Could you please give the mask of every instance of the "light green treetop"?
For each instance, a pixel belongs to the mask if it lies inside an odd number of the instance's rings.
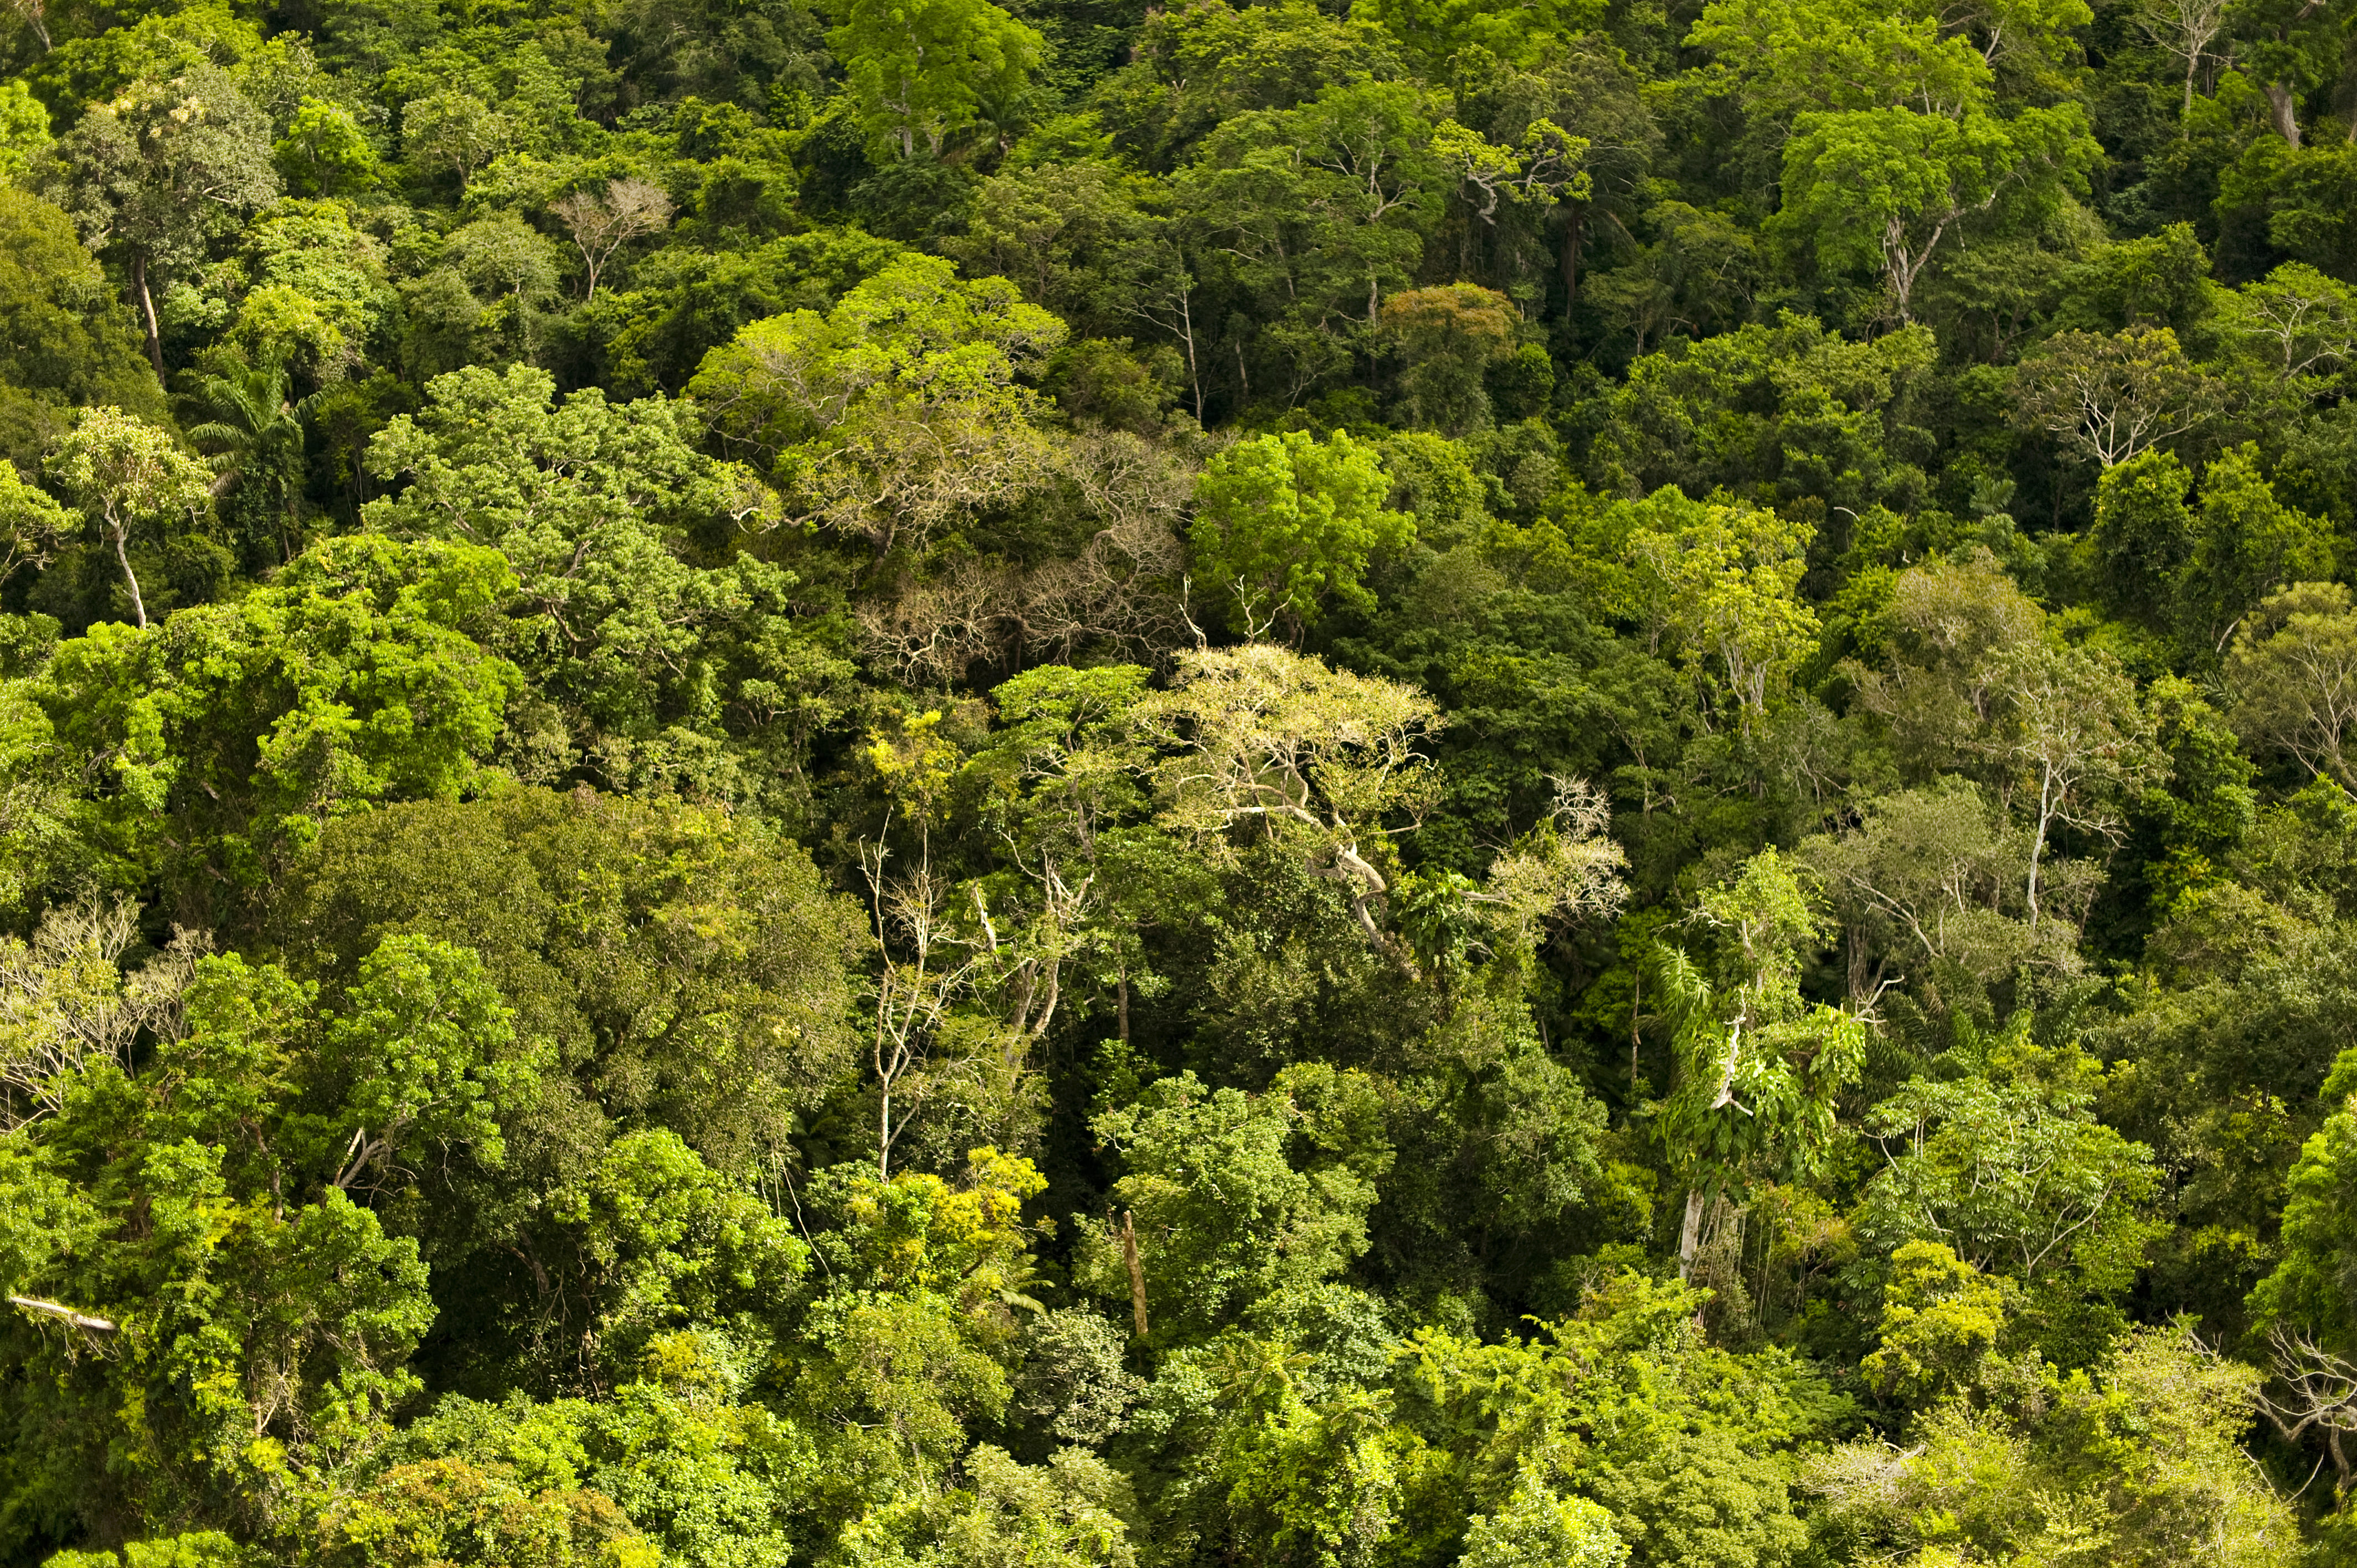
[[[1393,484],[1374,452],[1338,429],[1326,442],[1298,431],[1252,438],[1214,457],[1196,486],[1196,514],[1190,532],[1195,573],[1227,599],[1237,628],[1257,638],[1280,622],[1298,626],[1316,621],[1329,598],[1364,608],[1373,602],[1361,579],[1376,553],[1404,549],[1414,538],[1414,520],[1385,506]]]

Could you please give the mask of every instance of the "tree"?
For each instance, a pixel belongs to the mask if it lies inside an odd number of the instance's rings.
[[[752,1192],[715,1170],[668,1127],[624,1133],[601,1151],[593,1168],[554,1196],[551,1207],[563,1240],[548,1249],[554,1286],[544,1306],[563,1313],[565,1331],[551,1348],[575,1360],[568,1371],[592,1387],[627,1384],[673,1336],[725,1332],[739,1346],[777,1348],[780,1324],[810,1266],[810,1251],[790,1219],[774,1216]]]
[[[201,465],[182,453],[167,434],[113,407],[84,409],[71,432],[56,447],[46,465],[48,473],[70,495],[96,528],[103,543],[111,545],[124,577],[138,628],[144,631],[148,623],[145,601],[129,555],[133,531],[181,517],[192,526],[210,504],[211,485]]]
[[[1573,135],[1543,115],[1531,120],[1517,147],[1501,146],[1454,121],[1444,121],[1434,130],[1433,153],[1477,197],[1476,215],[1487,225],[1496,225],[1501,205],[1551,207],[1558,201],[1587,202],[1596,193],[1594,179],[1586,166],[1594,145],[1588,138]]]
[[[2229,7],[2224,0],[2144,0],[2133,17],[2137,27],[2155,46],[2185,62],[2180,123],[2190,121],[2200,65],[2225,26]]]
[[[2340,26],[2325,8],[2306,4],[2304,0],[2260,0],[2235,7],[2231,19],[2238,60],[2263,93],[2270,121],[2285,146],[2297,153],[2302,147],[2302,132],[2298,116],[2301,98],[2334,77],[2341,41]]]
[[[81,244],[67,214],[45,201],[16,189],[0,190],[0,446],[27,473],[36,469],[48,445],[67,428],[76,409],[110,404],[152,421],[165,414],[162,389],[141,349],[139,334],[113,304],[115,293],[99,262]]]
[[[1652,211],[1653,239],[1631,264],[1593,277],[1587,286],[1587,297],[1632,337],[1641,353],[1659,347],[1663,338],[1676,334],[1694,341],[1733,328],[1747,316],[1755,284],[1759,249],[1756,238],[1720,214],[1665,201]]]
[[[2335,553],[2330,533],[2319,521],[2280,502],[2262,471],[2256,446],[2249,444],[2222,453],[2205,471],[2193,544],[2179,581],[2179,633],[2202,658],[2221,655],[2242,620],[2270,589],[2287,582],[2321,579],[2330,572]]]
[[[3,1117],[10,1130],[59,1112],[84,1073],[105,1063],[131,1071],[134,1049],[142,1037],[177,1035],[188,986],[206,942],[199,933],[178,931],[168,950],[133,970],[123,963],[138,936],[138,908],[126,902],[53,908],[44,915],[30,941],[0,938],[0,1092],[6,1098]]]
[[[1949,1004],[1970,1007],[1981,1000],[1980,988],[2009,978],[2025,963],[2067,972],[2075,965],[2074,920],[2050,922],[2042,932],[2026,919],[2029,843],[1995,803],[1967,781],[1950,778],[1935,785],[1883,797],[1860,810],[1857,824],[1838,834],[1804,841],[1799,854],[1824,883],[1847,929],[1846,978],[1852,1005],[1865,1005],[1899,973],[1913,982],[1916,1001],[1928,1007]]]
[[[1157,1082],[1137,1104],[1096,1117],[1093,1130],[1120,1153],[1126,1174],[1114,1185],[1113,1197],[1132,1220],[1144,1271],[1146,1302],[1163,1340],[1178,1340],[1208,1333],[1274,1291],[1311,1285],[1346,1268],[1367,1246],[1366,1218],[1393,1155],[1383,1138],[1377,1086],[1358,1075],[1307,1063],[1284,1074],[1263,1094],[1207,1089],[1189,1073]],[[1092,1238],[1099,1287],[1118,1297],[1130,1294],[1126,1268],[1111,1256],[1109,1237]]]
[[[2132,1283],[2158,1228],[2144,1213],[2160,1186],[2152,1151],[2098,1121],[2093,1106],[2103,1086],[2103,1068],[2072,1045],[2048,1050],[2030,1042],[2026,1014],[1991,1041],[1967,1032],[1937,1075],[1915,1078],[1869,1113],[1864,1124],[1889,1161],[1862,1195],[1856,1222],[1869,1249],[1884,1253],[1913,1240],[1938,1240],[1975,1271],[2006,1273],[2028,1287],[2055,1284],[2095,1295],[2117,1295]]]
[[[2160,443],[2199,429],[2222,410],[2222,388],[2188,361],[2172,330],[2160,328],[2126,330],[2107,338],[2077,330],[2057,334],[2025,357],[2017,380],[2023,424],[2061,438],[2071,449],[2108,469]]]
[[[2318,777],[2330,776],[2344,789],[2357,789],[2357,776],[2343,755],[2343,743],[2357,714],[2357,618],[2347,588],[2330,583],[2299,583],[2263,599],[2237,632],[2224,671],[2236,698],[2231,713],[2236,731],[2255,751],[2288,753]]]
[[[980,954],[962,950],[944,907],[948,889],[931,864],[924,803],[917,805],[921,857],[907,875],[888,877],[888,850],[883,843],[861,844],[861,874],[867,886],[878,968],[869,1023],[869,1060],[877,1102],[875,1122],[877,1176],[889,1179],[896,1148],[917,1117],[938,1092],[968,1087],[990,1068],[985,1053],[959,1053],[942,1048],[956,1022],[954,1011],[972,987],[981,965]]]
[[[2104,567],[2103,590],[2113,604],[2157,631],[2169,625],[2179,575],[2194,546],[2195,520],[2185,503],[2194,478],[2174,454],[2161,448],[2148,448],[2103,470],[2097,485],[2093,542]]]
[[[266,123],[229,76],[214,66],[201,65],[167,81],[136,81],[112,102],[94,104],[57,145],[48,190],[70,213],[91,251],[122,258],[145,332],[149,360],[159,381],[166,376],[155,297],[164,284],[186,275],[205,259],[208,243],[278,195],[278,177],[271,164]]]
[[[532,1056],[517,1052],[511,1015],[486,978],[479,954],[430,939],[399,935],[389,939],[361,963],[357,983],[344,998],[311,1068],[339,1090],[342,1103],[322,1130],[339,1142],[345,1125],[353,1129],[326,1179],[342,1191],[379,1192],[416,1177],[404,1162],[429,1155],[445,1167],[460,1146],[480,1165],[498,1165],[505,1156],[499,1121],[532,1089],[536,1075]]]
[[[1617,1568],[1627,1560],[1627,1547],[1613,1529],[1610,1511],[1585,1498],[1560,1498],[1537,1477],[1520,1480],[1503,1506],[1493,1514],[1475,1514],[1469,1519],[1463,1568]]]
[[[35,35],[44,53],[53,48],[48,27],[46,0],[13,0],[11,8]]]
[[[948,262],[905,256],[852,290],[825,317],[806,309],[757,322],[707,357],[688,390],[723,440],[762,459],[808,521],[871,540],[879,563],[903,539],[915,549],[948,522],[1012,503],[1044,484],[1054,469],[1056,447],[1037,426],[1043,404],[1016,379],[1064,340],[1065,328],[1045,310],[1024,303],[1004,278],[960,283]]]
[[[1459,284],[1395,293],[1383,303],[1380,317],[1385,330],[1394,338],[1407,363],[1402,378],[1406,409],[1414,424],[1458,436],[1489,424],[1490,403],[1481,380],[1490,364],[1510,354],[1520,319],[1509,298],[1494,291]]]
[[[305,436],[302,418],[291,397],[290,377],[283,367],[267,365],[230,373],[197,375],[182,401],[188,441],[211,459],[251,566],[290,562],[305,542],[300,507],[305,479]]]
[[[1580,29],[1577,9],[1557,0],[1534,7],[1506,6],[1491,0],[1387,0],[1372,13],[1388,32],[1415,52],[1437,79],[1461,51],[1472,47],[1512,64],[1526,67],[1536,63],[1558,38]]]
[[[518,1393],[494,1402],[447,1394],[433,1401],[352,1474],[317,1537],[319,1562],[352,1568],[400,1551],[404,1563],[462,1560],[483,1563],[608,1564],[608,1568],[652,1568],[665,1561],[705,1568],[734,1561],[749,1568],[777,1568],[791,1560],[799,1512],[826,1475],[815,1434],[740,1390],[726,1329],[709,1326],[655,1337],[614,1386],[587,1388],[585,1396],[535,1399]],[[583,1529],[569,1543],[540,1510],[454,1488],[447,1499],[416,1484],[415,1476],[445,1466],[493,1478],[572,1512]]]
[[[669,224],[672,212],[671,199],[661,188],[640,178],[620,178],[609,181],[602,198],[586,191],[575,191],[560,199],[551,210],[565,224],[583,257],[587,274],[585,302],[594,300],[600,273],[616,253],[631,240],[660,232]]]
[[[1304,863],[1314,875],[1340,883],[1361,929],[1374,947],[1398,959],[1405,952],[1376,918],[1390,883],[1372,859],[1394,820],[1410,816],[1431,800],[1430,762],[1418,746],[1440,727],[1432,700],[1403,685],[1330,669],[1319,660],[1257,642],[1241,649],[1181,653],[1172,687],[1142,702],[1136,710],[1142,734],[1165,755],[1153,774],[1174,826],[1214,846],[1237,826],[1302,844]]]
[[[1041,1315],[1026,1335],[1028,1356],[1017,1391],[1017,1407],[1060,1441],[1088,1446],[1099,1444],[1120,1430],[1124,1417],[1145,1384],[1123,1364],[1128,1336],[1105,1316],[1086,1307],[1054,1309]]]
[[[2012,649],[2037,642],[2044,636],[2045,618],[1986,550],[1974,550],[1958,559],[1931,561],[1897,575],[1877,616],[1889,668],[1872,671],[1853,663],[1862,704],[1888,726],[1908,781],[1919,783],[1971,768],[1996,703],[1991,680],[1996,660]]]
[[[290,189],[306,196],[338,197],[356,195],[372,188],[380,178],[375,150],[346,107],[306,96],[272,150],[273,161]]]
[[[1696,918],[1717,937],[1720,950],[1707,973],[1677,948],[1662,948],[1657,960],[1663,1014],[1675,1028],[1676,1081],[1656,1111],[1654,1127],[1687,1191],[1678,1251],[1681,1279],[1692,1272],[1704,1241],[1703,1224],[1730,1190],[1756,1176],[1779,1171],[1806,1175],[1829,1153],[1836,1098],[1860,1073],[1867,1046],[1863,1016],[1804,1001],[1800,992],[1800,955],[1820,934],[1819,920],[1790,863],[1771,848],[1698,900]]]
[[[327,819],[390,799],[452,796],[472,782],[490,749],[518,673],[460,631],[512,591],[512,578],[495,553],[441,544],[405,545],[363,533],[325,542],[300,557],[274,583],[233,603],[189,607],[147,633],[103,624],[58,648],[37,692],[63,746],[99,771],[79,808],[93,882],[134,886],[160,875],[196,909],[248,889],[256,893]]]
[[[1122,1512],[1127,1489],[1119,1473],[1081,1449],[1060,1448],[1046,1465],[1024,1466],[993,1444],[980,1444],[967,1457],[971,1488],[944,1502],[932,1524],[941,1561],[991,1566],[1021,1563],[1027,1568],[1132,1568],[1135,1559]]]
[[[51,143],[47,112],[20,78],[0,89],[0,170],[15,180],[22,180]]]
[[[1808,1539],[1787,1483],[1788,1445],[1810,1441],[1819,1420],[1798,1406],[1799,1388],[1759,1379],[1769,1362],[1757,1355],[1736,1356],[1712,1344],[1699,1318],[1704,1298],[1699,1288],[1622,1273],[1598,1282],[1577,1315],[1532,1325],[1531,1338],[1483,1343],[1435,1328],[1417,1332],[1400,1353],[1411,1374],[1399,1423],[1449,1458],[1467,1512],[1486,1518],[1477,1535],[1469,1530],[1468,1555],[1480,1543],[1487,1562],[1606,1568],[1620,1562],[1729,1568],[1792,1563]],[[1609,1534],[1598,1520],[1579,1500],[1608,1509]]]
[[[1248,314],[1261,322],[1258,359],[1275,380],[1259,388],[1259,397],[1287,406],[1372,345],[1385,294],[1412,285],[1427,233],[1441,217],[1451,179],[1433,147],[1434,129],[1419,93],[1405,82],[1360,81],[1331,84],[1298,107],[1237,113],[1205,138],[1193,162],[1173,180],[1177,207],[1203,272],[1254,304]],[[1256,395],[1239,341],[1237,396],[1246,404]]]
[[[1897,107],[1806,113],[1797,119],[1784,154],[1783,204],[1776,222],[1810,238],[1824,262],[1880,271],[1892,311],[1900,322],[1911,322],[1916,286],[1943,242],[1969,217],[2004,203],[2032,211],[2050,209],[2070,190],[2082,188],[2098,155],[2084,116],[2075,104],[2052,109],[2029,109],[2007,121],[1974,113],[1956,118]]]
[[[404,102],[400,113],[404,157],[415,168],[448,168],[462,188],[471,182],[477,171],[511,145],[516,130],[509,117],[496,111],[472,93],[454,87]]]
[[[2357,290],[2296,261],[2277,267],[2265,278],[2220,295],[2219,324],[2223,332],[2280,387],[2307,390],[2345,370],[2357,351]]]
[[[1913,1423],[1905,1450],[1880,1440],[1848,1444],[1806,1465],[1804,1482],[1862,1551],[1912,1560],[2033,1561],[2067,1555],[2095,1535],[2106,1561],[2154,1568],[2197,1554],[2225,1568],[2256,1568],[2294,1551],[2291,1509],[2241,1446],[2256,1402],[2255,1369],[2212,1351],[2183,1320],[2127,1334],[2093,1369],[2064,1377],[2032,1359],[2010,1379],[1996,1370],[1964,1398],[1933,1407]]]
[[[0,1343],[14,1385],[7,1418],[40,1423],[51,1435],[38,1457],[9,1477],[10,1498],[67,1521],[92,1515],[282,1538],[324,1500],[325,1477],[356,1462],[390,1434],[390,1411],[421,1386],[405,1364],[436,1316],[416,1240],[389,1236],[379,1218],[285,1156],[296,1150],[272,1140],[299,1106],[280,1020],[305,1011],[306,993],[283,984],[264,984],[234,957],[202,962],[181,1010],[150,1015],[145,1065],[136,1078],[107,1055],[91,1055],[67,1074],[60,1112],[10,1133],[0,1148],[0,1189],[25,1223],[11,1227],[5,1266],[9,1288],[30,1298],[81,1305],[51,1322],[75,1337],[46,1334],[37,1319],[14,1318]],[[107,1469],[106,1454],[176,1452],[178,1465]],[[91,1334],[104,1334],[107,1355],[88,1356]]]
[[[1043,59],[1045,45],[1039,34],[987,0],[920,0],[894,5],[890,0],[847,0],[834,11],[840,23],[827,34],[828,46],[845,64],[861,129],[877,152],[889,151],[904,162],[913,157],[919,139],[938,157],[949,137],[976,122],[985,102],[1022,91]]]
[[[612,1499],[593,1489],[548,1487],[527,1491],[505,1467],[482,1467],[457,1458],[437,1458],[391,1467],[363,1491],[339,1496],[317,1523],[319,1558],[328,1563],[411,1568],[459,1561],[501,1565],[529,1563],[554,1568],[644,1568],[663,1559],[660,1548],[639,1534]]]
[[[1748,109],[1757,116],[1799,128],[1798,117],[1812,113],[1852,113],[1909,106],[1921,114],[1953,120],[1987,110],[1994,75],[1987,59],[1959,29],[1946,28],[1929,15],[1879,12],[1829,4],[1764,4],[1758,0],[1709,0],[1688,36],[1692,45],[1715,53],[1718,70],[1734,80]]]
[[[500,213],[462,225],[447,236],[443,273],[459,279],[470,299],[485,306],[470,324],[475,332],[509,350],[507,355],[484,354],[485,359],[527,358],[540,346],[539,315],[559,294],[559,252],[549,239],[511,213]]]
[[[2004,781],[2008,795],[2018,794],[2032,822],[2024,898],[2033,936],[2041,919],[2040,875],[2057,826],[2108,836],[2120,825],[2109,808],[2111,794],[2136,783],[2152,768],[2149,719],[2140,710],[2132,683],[2107,656],[2081,648],[2034,642],[1997,651],[1989,667],[1989,685],[1997,704],[1996,724],[1980,744]]]
[[[833,1463],[903,1499],[918,1502],[948,1490],[950,1465],[966,1448],[968,1425],[998,1421],[1013,1395],[1000,1355],[1011,1337],[1007,1308],[1031,1282],[1023,1206],[1045,1187],[1030,1163],[985,1147],[972,1150],[956,1178],[904,1172],[886,1181],[863,1165],[839,1166],[819,1174],[802,1202],[834,1222],[819,1246],[829,1285],[811,1312],[813,1332],[789,1403],[797,1424],[830,1434]],[[905,1504],[869,1516],[870,1539],[909,1522]]]
[[[2305,1141],[2287,1184],[2280,1261],[2252,1294],[2251,1305],[2258,1322],[2303,1335],[2324,1350],[2344,1356],[2357,1350],[2357,1319],[2346,1287],[2357,1253],[2357,1233],[2352,1233],[2352,1175],[2357,1175],[2357,1109],[2351,1101],[2357,1089],[2357,1065],[2345,1050],[2337,1059],[2319,1098],[2328,1110],[2320,1127]]]
[[[48,494],[26,482],[12,465],[0,458],[0,585],[24,567],[43,568],[77,525],[73,515]]]
[[[544,699],[559,704],[556,772],[620,739],[649,746],[673,725],[717,730],[715,659],[725,628],[750,623],[791,579],[752,557],[727,558],[727,540],[772,508],[768,493],[747,469],[698,453],[689,407],[657,397],[615,405],[592,388],[556,404],[552,377],[520,364],[500,374],[479,365],[435,379],[417,414],[395,416],[371,441],[365,459],[372,474],[407,486],[362,508],[363,521],[392,536],[491,547],[513,568],[516,596],[502,648],[532,672]],[[724,565],[694,566],[690,558],[716,545]]]
[[[427,937],[478,952],[522,1041],[549,1041],[574,1082],[554,1084],[531,1118],[502,1125],[512,1157],[574,1172],[566,1212],[609,1202],[618,1216],[699,1175],[677,1173],[661,1146],[614,1147],[615,1168],[594,1180],[580,1139],[596,1154],[612,1126],[668,1129],[735,1190],[772,1168],[795,1122],[855,1076],[853,972],[863,950],[861,911],[828,888],[805,852],[745,816],[666,799],[511,787],[436,799],[413,787],[372,811],[336,815],[283,876],[266,917],[270,943],[301,960],[304,976],[330,993],[354,984],[363,961],[393,932]],[[518,1353],[577,1362],[578,1345],[534,1345],[531,1325],[609,1300],[609,1275],[566,1281],[559,1262],[576,1245],[633,1255],[621,1240],[598,1240],[593,1229],[522,1242],[553,1273],[544,1283],[506,1251],[485,1289],[513,1306]],[[497,1233],[444,1237],[452,1249],[498,1245]]]
[[[2005,1291],[1943,1243],[1918,1239],[1893,1249],[1889,1258],[1890,1277],[1884,1288],[1877,1348],[1860,1360],[1860,1372],[1876,1392],[1922,1409],[1947,1396],[1969,1391],[1985,1374],[1984,1359],[1995,1350],[2007,1321]]]
[[[1909,327],[1854,344],[1809,317],[1784,312],[1773,324],[1756,322],[1692,343],[1677,343],[1632,363],[1626,382],[1610,395],[1610,419],[1595,439],[1588,463],[1600,490],[1634,500],[1674,484],[1691,496],[1707,496],[1714,488],[1779,501],[1810,497],[1860,511],[1875,504],[1901,469],[1889,445],[1889,417],[1914,407],[1918,389],[1938,356],[1930,330]]]
[[[1818,628],[1814,615],[1794,594],[1804,567],[1809,530],[1774,512],[1742,505],[1697,504],[1667,489],[1629,509],[1637,521],[1625,547],[1647,579],[1655,627],[1674,639],[1683,660],[1698,674],[1714,658],[1723,668],[1727,686],[1747,727],[1766,714],[1771,698],[1812,647]]]
[[[1281,621],[1297,627],[1317,621],[1329,597],[1364,609],[1373,603],[1361,578],[1376,553],[1404,549],[1414,538],[1414,520],[1384,506],[1393,484],[1375,454],[1338,429],[1327,442],[1298,430],[1244,441],[1213,457],[1197,482],[1190,537],[1194,570],[1230,596],[1236,628],[1258,638]]]

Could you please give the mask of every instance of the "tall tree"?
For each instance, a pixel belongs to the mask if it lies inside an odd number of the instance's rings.
[[[1044,58],[1040,34],[987,0],[849,0],[835,11],[840,23],[827,34],[829,48],[845,62],[862,132],[873,146],[905,161],[914,157],[919,142],[938,156],[949,137],[979,121],[986,105],[1021,91]]]
[[[208,245],[278,195],[278,176],[272,163],[267,123],[228,73],[209,64],[166,81],[137,80],[112,102],[91,105],[56,145],[46,189],[73,218],[88,247],[123,261],[145,331],[149,359],[160,381],[166,374],[155,298],[165,284],[183,277],[205,259]]]
[[[183,452],[167,433],[112,407],[85,409],[70,434],[59,442],[48,461],[47,471],[82,509],[117,559],[137,625],[144,631],[149,624],[145,603],[129,553],[133,532],[178,520],[191,526],[211,507],[211,482],[202,465]]]

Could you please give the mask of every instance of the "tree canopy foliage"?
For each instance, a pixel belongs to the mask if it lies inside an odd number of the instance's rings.
[[[0,45],[0,1568],[1797,1568],[2341,1563],[2357,1552],[2357,10],[2305,0],[1195,0],[9,1]]]

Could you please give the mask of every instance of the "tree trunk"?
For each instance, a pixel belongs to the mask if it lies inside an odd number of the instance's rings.
[[[1687,1197],[1681,1233],[1678,1267],[1680,1279],[1683,1283],[1688,1279],[1699,1245],[1701,1226],[1706,1202],[1700,1187],[1690,1188]]]
[[[138,628],[144,631],[149,624],[144,607],[144,600],[137,580],[127,556],[127,523],[118,522],[111,527],[116,554],[129,591]]]
[[[1566,292],[1565,317],[1568,318],[1576,303],[1577,292],[1579,254],[1584,240],[1585,205],[1577,202],[1566,203],[1564,235],[1559,253],[1559,271]]]
[[[2029,865],[2026,899],[2030,919],[2030,930],[2035,933],[2040,920],[2039,886],[2040,865],[2044,847],[2056,800],[2050,768],[2042,773],[2038,821]]]
[[[2297,150],[2302,145],[2301,134],[2297,117],[2297,102],[2289,89],[2281,83],[2266,82],[2264,86],[2275,128],[2289,146]]]
[[[132,263],[133,278],[142,312],[147,353],[159,383],[165,380],[166,372],[160,351],[160,338],[157,315],[152,299],[145,256],[135,255]]]
[[[1122,1239],[1125,1261],[1131,1290],[1135,1334],[1140,1340],[1148,1337],[1149,1329],[1145,1278],[1131,1210],[1125,1209],[1122,1214]]]
[[[1640,1022],[1641,1015],[1642,971],[1640,967],[1632,975],[1630,1104],[1632,1109],[1638,1105],[1641,1098],[1641,1071],[1640,1054],[1641,1043]]]

